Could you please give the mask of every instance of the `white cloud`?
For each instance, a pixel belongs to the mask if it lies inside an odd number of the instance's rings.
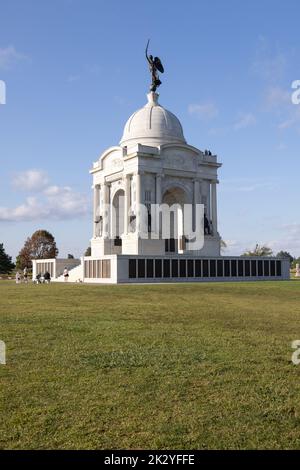
[[[87,196],[73,191],[69,190],[61,191],[58,196],[52,196],[44,199],[33,197],[28,197],[24,203],[14,208],[0,207],[0,221],[15,221],[13,222],[40,220],[41,219],[63,220],[81,217],[89,213],[89,201]]]
[[[8,69],[18,61],[24,59],[26,59],[26,56],[17,52],[14,46],[11,45],[4,48],[0,48],[0,69]]]
[[[27,197],[25,202],[13,208],[4,207],[0,207],[0,221],[29,221],[42,219],[63,220],[81,217],[90,212],[90,200],[88,195],[74,191],[71,187],[54,185],[48,186],[48,177],[46,173],[40,170],[29,170],[16,175],[13,181],[14,186],[21,189],[35,192],[39,191],[39,196]]]
[[[256,120],[255,116],[251,113],[241,113],[238,119],[233,126],[234,130],[238,130],[242,129],[247,128],[256,124]]]
[[[296,129],[296,131],[300,132],[300,105],[290,105],[292,106],[288,109],[287,109],[285,113],[282,113],[282,119],[280,123],[279,121],[278,128],[278,129],[283,131],[283,130],[292,128]]]
[[[240,178],[238,179],[226,179],[222,181],[221,180],[220,189],[221,192],[251,192],[261,190],[271,190],[276,189],[278,184],[276,180],[270,180],[262,179],[256,178],[258,179],[250,178]]]
[[[189,114],[197,116],[199,119],[204,120],[210,120],[218,116],[219,112],[219,111],[215,104],[214,103],[210,103],[198,104],[195,103],[188,106],[188,110]]]
[[[12,182],[13,186],[18,190],[33,191],[39,191],[45,188],[49,181],[46,172],[39,170],[35,169],[31,169],[26,171],[20,172],[14,175]]]
[[[292,103],[292,94],[294,90],[292,88],[292,78],[285,88],[278,85],[283,79],[287,73],[287,67],[294,53],[288,50],[284,52],[275,47],[264,37],[260,37],[256,52],[256,56],[252,66],[252,70],[263,79],[265,80],[267,88],[264,94],[262,111],[269,111],[276,120],[275,125],[279,131],[284,131],[288,129],[293,129],[300,134],[300,105],[296,105]],[[299,78],[296,75],[295,79]]]
[[[287,62],[286,55],[282,51],[278,50],[274,50],[274,46],[267,42],[269,41],[264,37],[260,35],[254,59],[251,66],[252,71],[261,78],[267,81],[271,82],[275,82],[281,79],[285,72],[287,66]]]
[[[271,86],[266,90],[265,97],[265,102],[269,110],[276,108],[280,108],[287,105],[291,105],[291,99],[292,91],[284,89],[278,86]]]
[[[281,227],[280,228],[281,233],[279,239],[269,241],[268,244],[273,250],[276,253],[282,250],[290,252],[293,256],[300,257],[300,224],[295,223],[293,224],[288,224]]]
[[[263,57],[257,58],[254,62],[252,66],[253,71],[264,79],[271,81],[275,81],[279,80],[283,76],[286,66],[286,58],[282,53],[278,53],[278,54],[272,57]]]
[[[86,215],[89,211],[89,200],[87,196],[80,193],[76,192],[71,188],[67,186],[64,187],[52,186],[45,190],[45,194],[47,198],[49,212],[53,218],[64,218],[64,216],[70,218]]]
[[[225,239],[226,247],[227,248],[223,248],[223,255],[228,256],[238,256],[245,252],[246,250],[245,246],[245,242],[239,242],[235,240]]]
[[[42,205],[38,204],[37,199],[33,197],[27,197],[26,202],[14,208],[10,208],[0,207],[0,221],[11,221],[34,220],[40,218],[44,218],[48,215],[45,209]]]
[[[271,86],[266,90],[264,95],[263,110],[272,113],[272,116],[275,116],[277,121],[276,125],[279,131],[283,131],[287,129],[294,129],[298,132],[300,132],[300,105],[296,105],[292,103],[292,88],[288,89],[283,88],[276,86]]]
[[[289,119],[285,120],[278,124],[278,129],[281,130],[287,129],[293,127],[294,123],[295,125],[296,119],[294,118]]]
[[[69,75],[67,78],[67,82],[71,83],[74,82],[79,81],[80,79],[80,75]]]
[[[51,185],[53,186],[48,186],[48,187],[44,189],[44,193],[46,196],[53,197],[59,196],[61,194],[71,191],[71,188],[68,186],[62,187],[55,185]]]
[[[300,224],[298,223],[293,223],[291,224],[286,224],[282,226],[282,229],[286,231],[291,238],[299,240],[300,243]]]

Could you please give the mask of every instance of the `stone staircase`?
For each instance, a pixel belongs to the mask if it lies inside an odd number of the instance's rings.
[[[68,281],[66,282],[78,282],[83,281],[83,263],[82,263],[77,266],[73,268],[68,271],[69,275]],[[65,282],[64,276],[62,275],[61,275],[57,278],[52,280],[55,282]]]

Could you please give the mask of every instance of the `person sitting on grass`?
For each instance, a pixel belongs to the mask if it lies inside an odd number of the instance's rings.
[[[17,270],[16,274],[15,279],[16,277],[16,284],[22,283],[21,282],[21,276],[19,272]]]
[[[41,273],[37,274],[35,279],[34,282],[34,283],[39,284],[41,283],[41,274],[39,274]]]
[[[47,270],[44,275],[44,279],[46,283],[50,283],[51,279],[51,278],[50,274]]]

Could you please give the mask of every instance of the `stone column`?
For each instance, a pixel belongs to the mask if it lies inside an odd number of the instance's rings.
[[[93,211],[94,217],[93,232],[93,236],[95,239],[96,235],[97,221],[99,220],[100,210],[100,186],[101,185],[98,184],[94,185],[94,196]]]
[[[194,191],[193,206],[194,204],[193,211],[193,230],[197,229],[196,228],[196,204],[200,204],[200,184],[198,180],[194,180]]]
[[[109,233],[110,229],[109,224],[110,214],[110,210],[108,207],[110,203],[110,184],[106,182],[104,182],[103,191],[104,189],[103,201],[104,205],[103,218],[103,234],[104,238],[109,238]]]
[[[211,209],[212,215],[211,213],[212,218],[213,234],[214,235],[218,234],[217,233],[217,193],[216,186],[217,184],[214,180],[211,184]]]
[[[162,194],[161,181],[162,177],[161,174],[157,174],[155,179],[156,187],[155,201],[156,205],[160,205],[162,202]],[[153,232],[154,231],[158,237],[160,232],[159,227],[159,220],[160,214],[159,207],[157,207],[156,215],[154,223],[155,223]]]
[[[136,234],[139,234],[140,230],[140,219],[141,215],[140,212],[141,196],[141,176],[140,174],[136,174],[136,199],[135,204],[136,224]]]
[[[162,200],[161,183],[161,174],[157,174],[156,177],[156,196],[155,201],[156,199],[156,204],[161,204]]]
[[[124,235],[127,235],[128,233],[129,216],[130,204],[131,181],[131,175],[127,174],[125,176],[125,191],[124,210]]]
[[[206,214],[209,221],[211,220],[211,186],[210,181],[207,181],[207,214]]]

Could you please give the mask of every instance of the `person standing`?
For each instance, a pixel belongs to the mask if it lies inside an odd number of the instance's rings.
[[[28,281],[28,271],[26,266],[23,271],[23,273],[24,283],[26,283],[27,285]]]
[[[15,276],[16,280],[16,284],[22,283],[21,282],[21,276],[19,272],[17,270],[16,274],[16,278]]]
[[[204,234],[209,235],[210,233],[210,226],[209,221],[205,213],[204,214]]]
[[[69,275],[67,267],[65,267],[64,270],[63,274],[64,276],[64,281],[67,282],[69,277]]]

